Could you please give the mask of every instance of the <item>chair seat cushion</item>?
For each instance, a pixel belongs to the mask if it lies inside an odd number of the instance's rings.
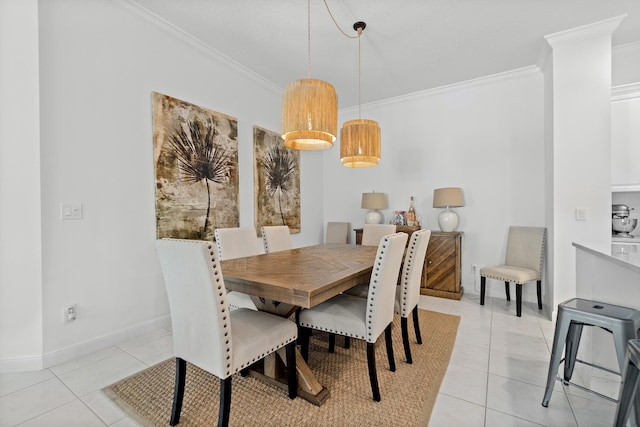
[[[258,310],[250,295],[239,292],[233,291],[227,291],[227,301],[230,309],[233,310],[239,308],[248,308],[254,310]]]
[[[297,339],[297,327],[295,323],[287,319],[268,313],[245,308],[230,310],[232,345],[232,351],[233,357],[231,369],[232,374],[262,358],[266,355]]]
[[[366,327],[365,323],[367,299],[356,296],[341,294],[310,309],[301,310],[299,317],[299,322],[300,326],[329,332],[360,339],[366,340]]]
[[[539,273],[535,270],[511,266],[501,265],[499,266],[481,267],[479,274],[484,277],[521,284],[540,279]]]

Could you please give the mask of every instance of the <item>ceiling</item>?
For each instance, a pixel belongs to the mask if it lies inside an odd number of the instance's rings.
[[[365,21],[367,26],[361,39],[361,104],[535,65],[544,45],[543,36],[622,15],[628,15],[613,35],[613,46],[640,41],[640,0],[325,0],[336,22],[347,35],[356,36],[353,25],[356,21]],[[282,88],[290,81],[308,77],[308,45],[307,0],[128,0],[184,31],[244,67]],[[336,87],[340,109],[358,105],[358,38],[349,38],[342,34],[332,20],[323,0],[311,0],[311,77],[327,81]]]

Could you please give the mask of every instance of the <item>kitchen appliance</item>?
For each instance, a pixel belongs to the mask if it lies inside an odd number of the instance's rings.
[[[629,218],[629,212],[634,209],[624,204],[614,204],[612,207],[612,231],[614,236],[619,237],[631,238],[632,237],[629,233],[633,231],[637,225],[637,219],[633,218]]]

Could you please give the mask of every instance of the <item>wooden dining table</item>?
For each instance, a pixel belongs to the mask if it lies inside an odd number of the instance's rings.
[[[226,288],[230,291],[238,291],[251,295],[258,309],[288,317],[300,308],[310,308],[323,302],[360,283],[367,283],[370,278],[378,247],[344,244],[320,244],[317,245],[222,261],[221,266]],[[329,396],[329,391],[318,382],[299,352],[297,352],[296,365],[298,376],[299,396],[319,406],[323,404]],[[266,358],[261,371],[253,370],[249,374],[286,390],[286,383],[278,368],[286,359],[283,352],[278,352],[278,357]]]

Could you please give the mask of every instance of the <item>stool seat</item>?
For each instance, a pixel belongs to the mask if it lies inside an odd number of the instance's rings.
[[[593,367],[605,370],[614,373],[620,373],[624,370],[627,345],[629,340],[638,338],[637,332],[640,327],[640,310],[579,298],[574,298],[559,304],[552,350],[545,392],[542,405],[547,407],[553,391],[553,385],[557,378],[568,385],[573,385],[604,398],[616,402],[615,400],[570,382],[576,361],[583,362],[577,359],[578,349],[583,326],[593,326],[602,328],[613,334],[614,343],[620,371],[616,372],[590,363],[587,363]],[[557,376],[559,365],[564,360],[564,379]],[[562,359],[563,349],[565,357]]]
[[[636,339],[628,340],[625,367],[623,373],[622,382],[620,388],[618,406],[617,404],[614,427],[625,427],[631,413],[633,407],[636,420],[640,419],[640,397],[637,392],[640,385],[640,340]]]

